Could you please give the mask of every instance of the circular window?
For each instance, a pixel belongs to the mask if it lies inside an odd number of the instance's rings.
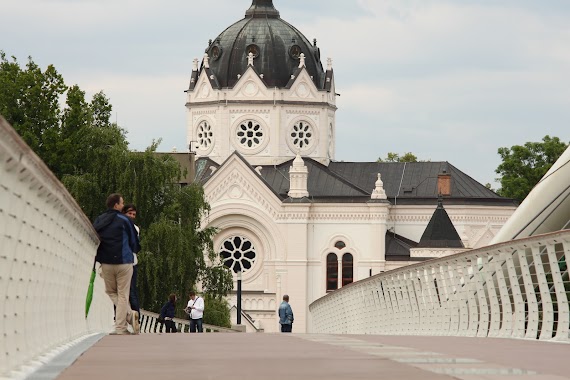
[[[254,58],[257,58],[259,55],[259,48],[258,46],[254,44],[251,44],[246,47],[246,56],[248,56],[250,52],[251,53],[252,53]]]
[[[243,147],[249,149],[253,149],[259,147],[263,143],[264,137],[263,129],[259,123],[253,120],[249,120],[243,122],[239,124],[236,131],[237,139],[238,143]]]
[[[199,125],[197,131],[197,138],[198,144],[200,149],[205,150],[209,149],[212,146],[214,138],[213,130],[210,124],[206,121],[202,121]]]
[[[218,60],[220,57],[222,53],[222,48],[218,46],[213,46],[210,52],[210,56],[211,56],[213,60]]]
[[[220,251],[220,256],[224,264],[234,272],[246,272],[251,269],[256,259],[256,252],[252,242],[244,236],[231,236],[223,242]]]
[[[290,49],[289,52],[290,56],[294,59],[299,59],[302,52],[302,51],[301,47],[297,45],[293,45]]]
[[[313,136],[314,134],[311,125],[304,121],[300,121],[293,125],[290,136],[291,136],[291,141],[293,146],[300,150],[305,150],[310,147],[314,139]]]

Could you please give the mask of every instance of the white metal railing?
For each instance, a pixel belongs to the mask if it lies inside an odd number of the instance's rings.
[[[165,332],[165,328],[164,324],[158,322],[158,314],[144,310],[141,310],[141,333],[161,333]],[[207,324],[203,324],[203,328],[204,332],[220,332],[231,333],[242,332],[241,330],[231,329]],[[185,319],[173,318],[178,332],[187,333],[189,332],[189,320]]]
[[[475,336],[482,337],[504,337],[562,341],[569,342],[570,316],[569,306],[570,284],[566,263],[570,253],[570,230],[566,230],[502,243],[390,271],[348,285],[313,302],[309,307],[312,321],[309,331],[315,333]]]
[[[98,241],[98,237],[91,224],[73,198],[43,163],[20,138],[14,130],[0,116],[0,377],[22,377],[21,372],[40,359],[45,353],[85,336],[112,330],[113,312],[112,305],[104,290],[103,281],[97,275],[93,302],[89,316],[85,319],[85,299],[91,271]]]

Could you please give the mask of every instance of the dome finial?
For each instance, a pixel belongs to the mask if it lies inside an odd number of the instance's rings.
[[[279,17],[279,12],[275,8],[272,0],[253,0],[250,8],[246,12],[245,17],[269,17],[274,18]]]

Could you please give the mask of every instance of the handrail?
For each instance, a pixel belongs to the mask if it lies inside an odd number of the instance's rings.
[[[570,285],[566,269],[561,269],[560,262],[570,257],[570,230],[564,230],[493,245],[393,270],[350,284],[315,301],[309,306],[311,317],[310,332],[327,333],[422,335],[493,336],[561,341],[570,342],[570,311],[569,307]]]
[[[31,368],[42,355],[84,337],[112,330],[112,304],[104,291],[103,281],[98,278],[95,283],[93,301],[88,318],[85,318],[85,299],[94,258],[99,239],[90,222],[74,199],[42,161],[25,143],[11,126],[0,116],[0,363],[0,377],[10,377],[13,372]]]
[[[141,309],[141,333],[161,333],[165,331],[164,324],[158,322],[159,314]],[[204,332],[238,333],[243,331],[240,330],[228,328],[207,324],[203,324]],[[189,320],[185,319],[175,318],[173,320],[176,325],[178,332],[189,332]]]

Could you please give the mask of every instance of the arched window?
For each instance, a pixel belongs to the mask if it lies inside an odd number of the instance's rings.
[[[332,253],[327,254],[326,279],[326,287],[327,291],[332,291],[338,289],[338,260],[336,254]]]
[[[353,258],[352,254],[348,253],[343,254],[342,263],[342,286],[344,286],[353,282]]]

